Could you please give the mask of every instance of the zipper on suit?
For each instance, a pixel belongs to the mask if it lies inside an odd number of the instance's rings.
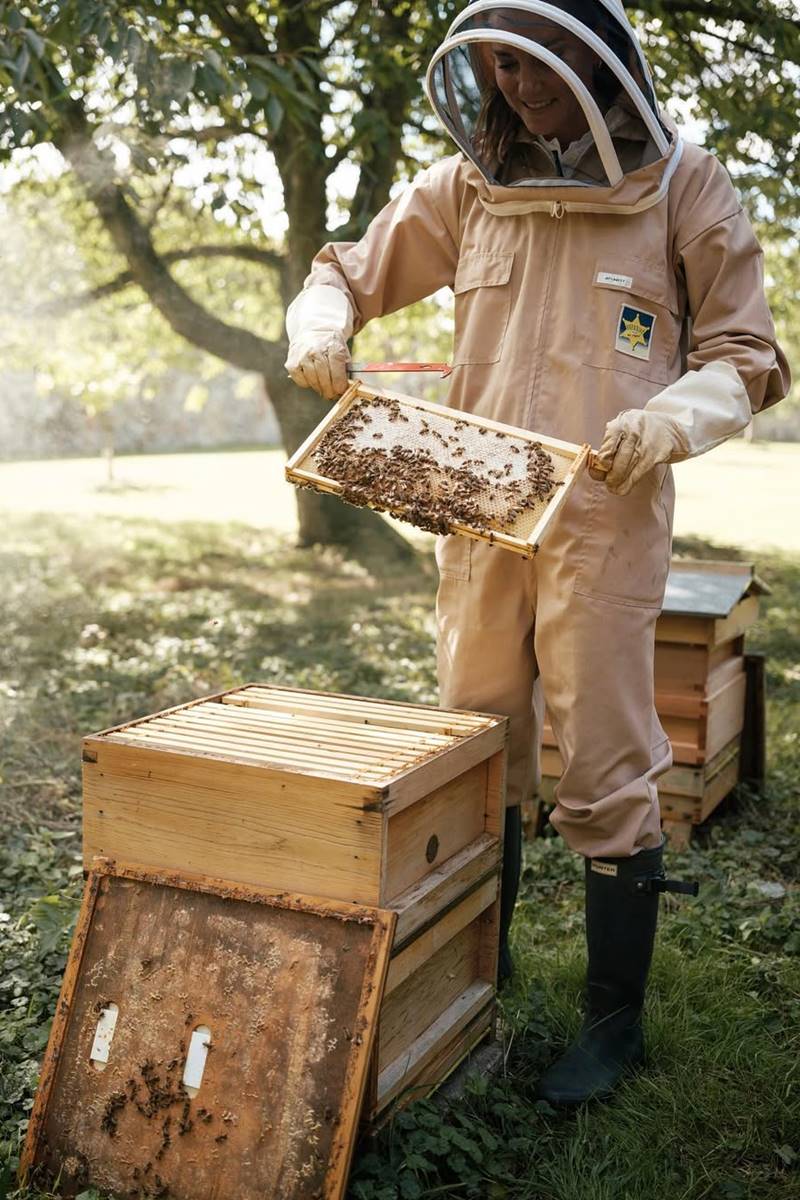
[[[544,285],[535,346],[536,357],[531,380],[527,413],[526,428],[535,429],[533,422],[536,405],[537,390],[544,353],[543,339],[544,335],[554,268],[558,247],[561,221],[566,211],[562,201],[554,201],[551,210],[551,217],[557,218],[557,224],[549,227],[552,232],[552,240]]]

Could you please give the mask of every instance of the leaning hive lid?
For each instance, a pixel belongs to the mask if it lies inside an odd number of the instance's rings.
[[[470,737],[500,723],[505,719],[484,714],[447,710],[360,697],[320,693],[254,684],[145,718],[98,735],[108,741],[289,771],[382,786],[435,756],[451,750]]]

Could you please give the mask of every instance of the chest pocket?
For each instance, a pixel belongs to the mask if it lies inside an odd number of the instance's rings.
[[[674,365],[679,352],[682,318],[676,281],[669,265],[633,258],[608,260],[604,258],[595,264],[585,322],[581,333],[582,361],[589,366],[616,371],[665,384],[675,377]]]
[[[488,364],[500,361],[511,309],[511,275],[514,252],[473,251],[462,254],[458,264],[453,287],[455,298],[455,340],[453,361],[455,365]]]

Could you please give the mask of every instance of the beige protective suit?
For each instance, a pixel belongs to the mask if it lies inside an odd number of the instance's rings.
[[[455,343],[449,405],[571,442],[600,446],[608,423],[623,411],[642,408],[685,373],[721,363],[719,379],[739,373],[754,413],[783,397],[790,381],[764,297],[761,251],[726,173],[711,153],[681,142],[669,125],[669,150],[610,185],[579,189],[568,179],[537,188],[497,185],[460,153],[425,171],[376,217],[358,244],[327,244],[316,258],[305,286],[325,284],[346,294],[356,328],[448,286],[455,293]],[[653,707],[653,633],[663,598],[670,556],[674,487],[669,466],[650,469],[627,495],[616,495],[586,473],[575,488],[534,561],[456,535],[439,539],[438,662],[442,705],[506,714],[512,719],[507,804],[518,804],[533,788],[542,718],[534,682],[540,677],[565,767],[551,820],[572,848],[589,857],[626,856],[661,844],[656,780],[671,764],[670,746]],[[621,147],[623,155],[635,154],[635,127]],[[593,146],[587,147],[585,167],[591,177]],[[573,152],[572,173],[581,171],[580,154]]]

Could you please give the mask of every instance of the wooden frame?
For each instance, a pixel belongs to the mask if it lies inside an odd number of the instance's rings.
[[[591,449],[588,444],[580,445],[569,443],[454,409],[384,389],[373,389],[360,382],[354,382],[285,465],[285,477],[291,483],[341,497],[342,485],[303,466],[327,433],[357,401],[383,397],[396,401],[403,407],[416,409],[455,423],[460,422],[540,445],[558,456],[572,460],[565,478],[526,540],[499,530],[488,534],[455,522],[451,526],[452,532],[498,545],[529,558],[535,556],[543,539],[564,502],[579,473],[587,463]],[[398,519],[404,519],[404,511],[394,508],[388,511]]]
[[[154,873],[97,860],[88,879],[50,1035],[19,1170],[19,1177],[24,1182],[47,1148],[45,1130],[58,1074],[64,1060],[64,1047],[82,981],[81,970],[90,936],[101,936],[92,930],[96,915],[102,924],[106,892],[114,880],[205,894],[226,902],[238,901],[343,923],[360,933],[371,928],[358,958],[363,970],[353,1029],[357,1035],[346,1039],[345,1070],[337,1102],[336,1120],[332,1122],[321,1195],[326,1200],[340,1200],[344,1195],[365,1090],[396,920],[394,912],[240,885],[223,880],[189,879],[174,873]],[[207,1119],[202,1107],[187,1127]],[[204,1139],[212,1146],[227,1140],[227,1129],[222,1137]],[[143,1194],[150,1194],[147,1185],[142,1184]],[[309,1194],[302,1186],[297,1196]],[[199,1194],[190,1200],[203,1200]]]

